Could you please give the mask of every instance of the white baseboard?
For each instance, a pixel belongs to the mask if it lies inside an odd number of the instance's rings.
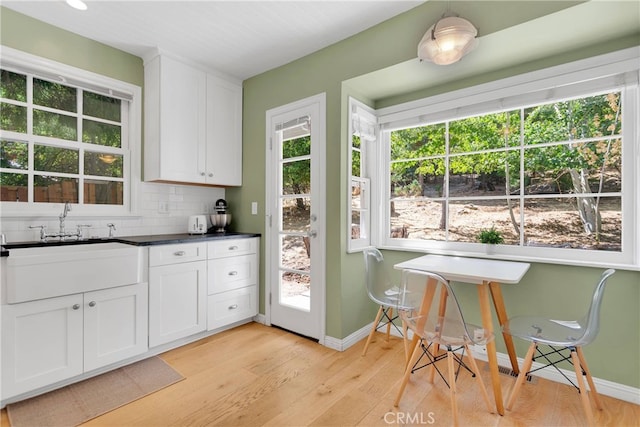
[[[593,379],[598,393],[638,405],[640,405],[640,389],[633,387],[594,377]],[[340,351],[344,351],[369,335],[372,325],[372,323],[354,332],[343,339],[334,338],[329,336],[325,337],[325,346]],[[535,376],[547,379],[555,382],[566,383],[566,379],[559,373],[553,369],[545,369],[536,372]],[[497,353],[498,364],[501,366],[511,368],[510,360],[507,354],[501,353]],[[486,354],[474,352],[472,353],[476,359],[486,361],[488,360]],[[561,369],[569,378],[575,377],[574,371]],[[393,336],[402,337],[393,327],[391,330]],[[544,365],[534,362],[531,368],[534,369]],[[523,364],[523,358],[518,358],[519,365]]]

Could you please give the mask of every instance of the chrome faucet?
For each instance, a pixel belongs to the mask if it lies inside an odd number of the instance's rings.
[[[58,238],[62,241],[68,238],[76,238],[76,240],[83,240],[82,229],[87,227],[91,227],[91,225],[77,225],[77,231],[74,233],[70,233],[66,232],[65,227],[65,221],[68,214],[71,210],[70,202],[66,201],[64,206],[63,213],[59,217],[59,229],[58,233],[54,233],[50,234],[46,232],[46,225],[33,226],[29,226],[29,228],[40,228],[40,237],[41,241],[46,242],[48,238]]]
[[[106,225],[109,229],[109,233],[108,238],[110,239],[114,237],[114,235],[113,233],[116,229],[115,224],[111,223],[110,223]]]
[[[68,214],[71,210],[71,207],[70,202],[66,201],[64,207],[63,212],[59,217],[60,224],[59,227],[59,234],[61,238],[66,235],[65,230],[65,221]]]

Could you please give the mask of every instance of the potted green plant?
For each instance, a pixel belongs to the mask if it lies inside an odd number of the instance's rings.
[[[492,245],[504,243],[504,239],[500,231],[496,230],[494,226],[490,227],[492,228],[486,229],[482,229],[477,236],[478,241],[485,244]]]

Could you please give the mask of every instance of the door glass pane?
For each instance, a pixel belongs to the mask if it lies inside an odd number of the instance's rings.
[[[280,304],[289,306],[301,310],[306,311],[310,311],[310,277],[308,274],[304,274],[289,272],[281,272],[279,300]]]
[[[282,194],[309,194],[311,189],[310,186],[310,178],[311,162],[308,158],[307,160],[300,160],[284,163],[282,166],[282,184],[283,182]]]
[[[34,202],[55,203],[62,203],[67,202],[74,203],[78,203],[78,179],[36,175],[34,178]]]
[[[298,198],[284,198],[282,204],[282,231],[288,232],[292,231],[303,232],[309,231],[310,227],[310,197],[300,197]]]
[[[305,137],[296,138],[288,140],[283,141],[282,146],[282,158],[287,159],[297,157],[310,155],[311,145],[311,141],[310,136],[303,136]]]
[[[290,236],[282,236],[282,251],[281,266],[287,269],[291,269],[309,272],[311,267],[310,262],[310,253],[309,238],[305,236]]]

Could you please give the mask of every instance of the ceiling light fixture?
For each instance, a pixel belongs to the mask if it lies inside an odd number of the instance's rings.
[[[66,0],[66,3],[70,6],[76,9],[81,10],[87,10],[87,5],[81,0]]]
[[[465,55],[474,49],[478,45],[477,30],[468,20],[455,16],[446,16],[446,13],[442,18],[429,28],[418,45],[418,56],[420,60],[429,61],[439,65],[448,65],[457,62]]]
[[[117,159],[117,157],[111,154],[102,154],[98,155],[98,157],[101,161],[107,164],[111,164],[115,162]]]

